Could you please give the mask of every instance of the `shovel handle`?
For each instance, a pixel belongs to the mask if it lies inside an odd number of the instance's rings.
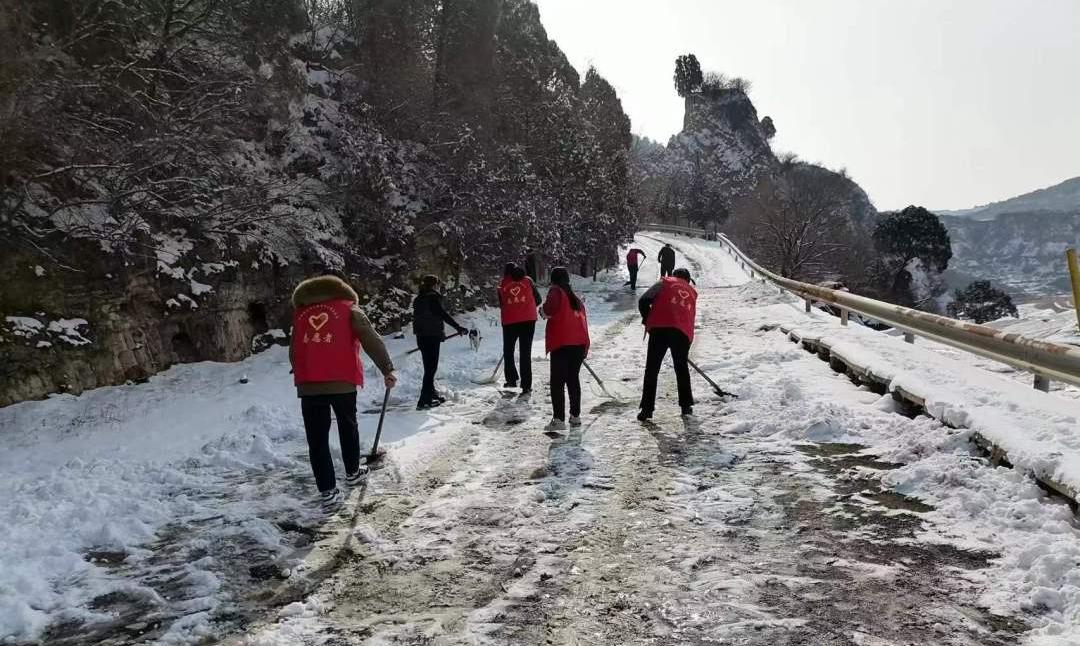
[[[381,408],[377,429],[372,448],[368,461],[371,462],[377,459],[377,453],[389,400],[391,388],[386,388]]]

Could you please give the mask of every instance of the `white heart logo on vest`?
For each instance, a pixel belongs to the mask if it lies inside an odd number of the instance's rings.
[[[510,292],[513,296],[517,296],[520,292],[521,291],[521,287],[519,286],[515,286],[510,288]]]
[[[317,332],[329,321],[329,316],[325,311],[318,314],[309,316],[309,323]]]
[[[688,299],[690,295],[689,292],[683,290],[679,290],[679,295],[683,300]]]

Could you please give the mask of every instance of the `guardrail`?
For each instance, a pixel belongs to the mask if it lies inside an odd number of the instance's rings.
[[[642,230],[650,230],[680,234],[712,240],[718,239],[714,233],[703,229],[666,224],[647,223],[639,225]]]
[[[966,322],[811,284],[782,277],[758,265],[722,233],[713,239],[711,233],[703,230],[665,225],[641,225],[652,229],[718,240],[752,278],[772,283],[782,291],[791,293],[804,300],[806,311],[810,311],[815,301],[827,303],[839,310],[841,324],[847,326],[851,312],[887,324],[904,332],[906,341],[913,343],[917,335],[1033,373],[1035,389],[1047,392],[1052,379],[1080,386],[1080,348],[1033,339],[982,325]]]

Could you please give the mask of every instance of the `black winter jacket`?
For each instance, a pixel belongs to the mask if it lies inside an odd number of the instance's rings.
[[[456,330],[463,328],[444,310],[441,294],[434,290],[421,291],[415,298],[413,304],[413,331],[416,337],[437,337],[441,339],[444,337],[444,324],[448,324]]]
[[[673,248],[669,247],[665,247],[660,250],[658,257],[658,260],[661,266],[674,266],[675,262],[675,253]]]

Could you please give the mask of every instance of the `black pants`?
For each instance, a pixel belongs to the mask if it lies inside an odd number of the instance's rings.
[[[664,277],[671,276],[674,270],[674,265],[662,264],[660,268],[660,274],[661,278]]]
[[[664,358],[668,351],[671,351],[677,382],[680,408],[685,408],[694,405],[691,385],[688,360],[690,341],[680,330],[673,328],[656,328],[650,332],[640,409],[650,413],[654,411],[658,376]]]
[[[421,353],[424,371],[419,403],[424,404],[430,403],[436,397],[435,382],[435,376],[438,368],[442,337],[436,336],[417,336],[417,345]]]
[[[347,474],[356,472],[360,465],[360,442],[357,423],[356,404],[357,394],[354,392],[345,394],[305,396],[301,398],[302,413],[309,450],[310,461],[319,491],[324,492],[334,489],[336,485],[335,473],[329,443],[329,432],[331,424],[331,408],[336,417],[345,470]]]
[[[536,321],[528,321],[503,326],[503,344],[504,374],[508,383],[517,383],[519,379],[519,373],[515,365],[514,358],[515,346],[519,346],[520,362],[520,385],[523,391],[531,391],[532,385],[531,351],[536,325]]]
[[[581,388],[579,374],[586,355],[586,346],[564,346],[553,351],[550,356],[551,375],[550,380],[551,395],[554,418],[566,421],[565,396],[568,391],[570,402],[570,416],[579,416],[581,405]]]
[[[630,285],[632,289],[636,289],[637,276],[639,269],[638,265],[628,265],[628,267],[630,278]]]

